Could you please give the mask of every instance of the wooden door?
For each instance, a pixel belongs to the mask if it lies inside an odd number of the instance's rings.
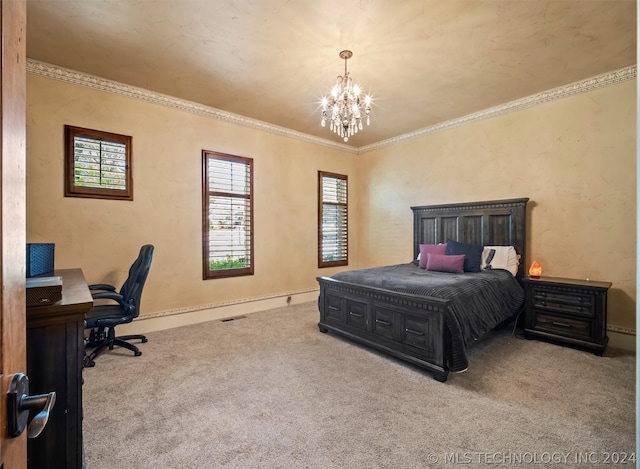
[[[0,467],[7,469],[23,469],[27,467],[26,431],[20,437],[9,438],[7,430],[7,391],[12,375],[16,373],[26,373],[26,352],[25,261],[26,225],[26,66],[26,0],[2,0],[0,11],[1,58],[0,63],[0,229],[0,375],[1,379],[0,412]]]

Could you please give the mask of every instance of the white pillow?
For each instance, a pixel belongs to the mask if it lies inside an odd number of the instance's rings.
[[[491,269],[504,269],[510,271],[514,277],[517,275],[520,258],[520,255],[517,254],[513,246],[484,246],[481,261],[481,270],[487,269],[487,260],[492,249],[496,251],[490,263]]]

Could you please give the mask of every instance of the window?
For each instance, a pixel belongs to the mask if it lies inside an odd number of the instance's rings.
[[[132,158],[132,138],[128,136],[65,125],[65,196],[123,200],[133,200],[132,174],[131,164]]]
[[[318,171],[318,267],[342,266],[348,264],[348,211],[347,188],[347,176]]]
[[[207,151],[203,152],[203,279],[248,275],[254,275],[253,251],[253,159]]]

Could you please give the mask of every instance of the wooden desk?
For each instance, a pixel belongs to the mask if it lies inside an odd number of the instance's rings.
[[[28,469],[52,468],[81,469],[83,465],[82,434],[82,373],[84,353],[84,323],[85,313],[93,307],[93,300],[81,269],[56,270],[54,275],[62,277],[62,299],[54,304],[27,308],[27,369],[31,395],[56,391],[56,401],[48,422],[42,433],[37,438],[28,440]]]

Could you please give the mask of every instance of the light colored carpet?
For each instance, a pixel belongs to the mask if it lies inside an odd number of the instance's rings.
[[[319,313],[314,302],[256,313],[228,322],[216,321],[151,333],[140,357],[119,349],[98,356],[95,368],[84,369],[84,437],[87,468],[418,468],[452,466],[455,457],[467,467],[508,466],[563,461],[563,465],[594,467],[594,462],[603,463],[607,453],[635,451],[635,355],[610,348],[603,357],[543,342],[513,338],[510,327],[495,331],[469,350],[469,371],[450,375],[447,383],[439,383],[424,371],[332,335],[318,332]]]

